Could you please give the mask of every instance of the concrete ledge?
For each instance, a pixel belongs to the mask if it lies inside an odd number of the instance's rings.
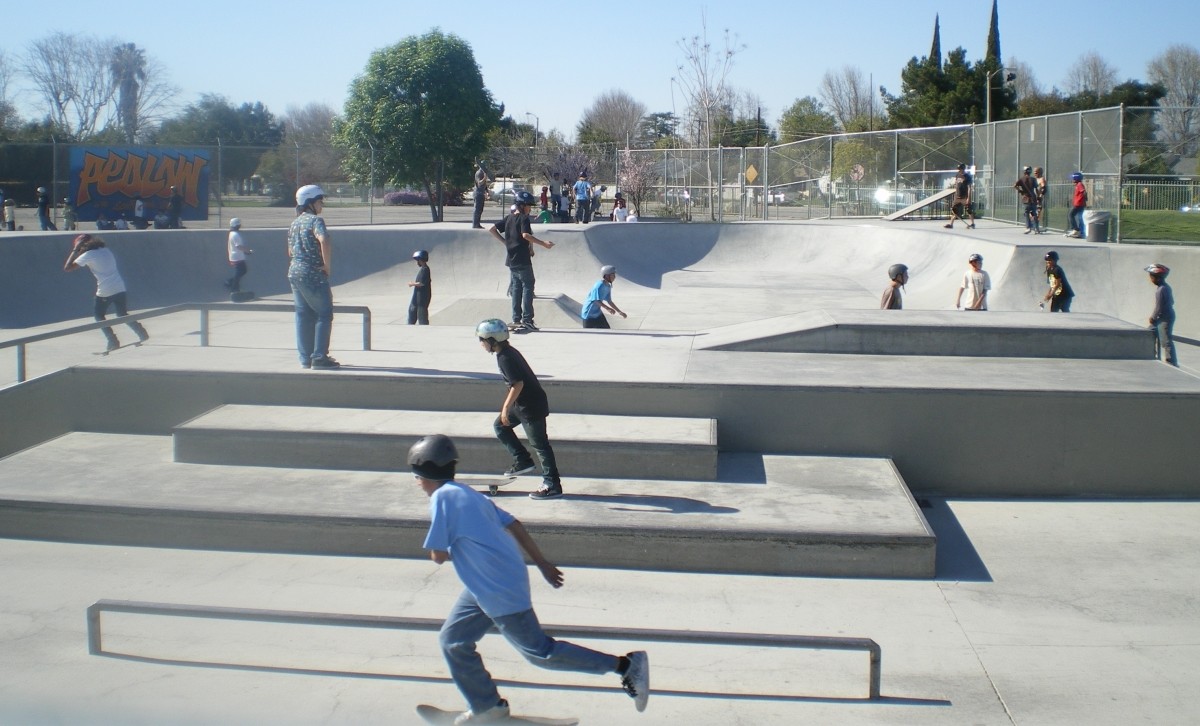
[[[174,428],[174,455],[176,462],[380,471],[407,471],[406,454],[413,441],[435,431],[453,437],[460,453],[460,472],[498,474],[512,464],[492,432],[495,412],[443,412],[292,406],[224,405]],[[717,421],[707,418],[551,414],[547,425],[561,472],[570,476],[587,476],[711,480],[717,473]]]
[[[704,350],[802,353],[1091,359],[1154,359],[1154,342],[1147,329],[1100,314],[1053,315],[1035,312],[989,312],[981,314],[947,311],[820,310],[708,330],[697,339],[697,347]]]

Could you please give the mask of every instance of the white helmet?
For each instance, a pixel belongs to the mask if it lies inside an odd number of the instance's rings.
[[[229,224],[230,229],[240,229],[241,225],[241,219],[236,217],[230,219]]]
[[[324,191],[317,185],[310,184],[300,187],[296,193],[296,204],[301,207],[305,206],[312,201],[325,198]]]
[[[36,191],[39,193],[43,194],[47,192],[47,189],[44,187],[38,187]]]
[[[601,276],[615,275],[617,271],[615,267],[611,265],[603,265],[600,270]]]
[[[500,342],[508,340],[509,336],[508,326],[502,321],[494,318],[485,320],[478,324],[476,331],[476,336],[482,340],[490,340],[496,342]]]

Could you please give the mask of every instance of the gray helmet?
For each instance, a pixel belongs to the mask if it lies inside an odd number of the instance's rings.
[[[1023,169],[1023,173],[1027,175],[1031,174],[1033,170],[1031,166],[1025,166]]]
[[[908,267],[901,263],[897,263],[890,266],[888,270],[888,275],[890,280],[896,280],[899,276],[908,272]]]
[[[445,480],[453,477],[456,463],[458,459],[458,452],[452,440],[447,436],[440,434],[426,436],[417,441],[409,450],[408,462],[414,474],[426,478],[436,480]]]
[[[605,265],[601,268],[600,272],[602,276],[615,275],[617,271],[615,266],[609,265]]]
[[[413,253],[412,258],[416,260],[428,261],[429,257],[428,251],[424,250],[419,250]]]
[[[508,326],[502,321],[494,318],[485,320],[478,324],[476,331],[476,337],[482,340],[490,340],[494,342],[502,342],[508,340],[509,336]]]
[[[974,253],[969,256],[968,261],[973,262],[979,261],[978,262],[982,263],[983,259],[982,254]]]
[[[535,197],[529,192],[525,190],[520,190],[515,193],[514,198],[514,203],[517,205],[527,205],[532,206],[535,202]]]

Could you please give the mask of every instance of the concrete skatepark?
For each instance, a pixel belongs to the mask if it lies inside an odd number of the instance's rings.
[[[535,608],[548,624],[871,637],[883,647],[882,699],[865,699],[865,658],[826,651],[766,651],[726,646],[650,646],[657,696],[640,716],[608,681],[551,674],[518,663],[502,642],[485,642],[485,656],[517,713],[582,717],[584,723],[1062,723],[1193,722],[1199,712],[1189,694],[1195,662],[1196,426],[1200,384],[1191,369],[1195,347],[1180,345],[1181,371],[1154,361],[1143,321],[1153,293],[1140,269],[1153,260],[1171,265],[1182,338],[1196,337],[1193,295],[1200,269],[1190,249],[1127,247],[1028,237],[997,223],[954,234],[934,223],[858,222],[549,226],[556,248],[537,254],[539,332],[516,339],[551,394],[551,438],[563,441],[566,500],[532,503],[518,490],[502,499],[568,574],[562,592],[534,585]],[[475,321],[508,313],[500,245],[460,224],[334,229],[336,302],[372,308],[372,350],[363,350],[353,316],[337,318],[333,347],[345,370],[308,372],[295,365],[290,313],[212,313],[209,345],[198,346],[196,311],[146,320],[152,341],[102,358],[95,330],[29,346],[29,382],[1,390],[0,524],[12,585],[0,603],[5,639],[4,719],[41,722],[411,723],[416,702],[457,707],[432,635],[124,616],[104,624],[117,657],[88,656],[83,609],[102,598],[344,613],[443,616],[458,588],[453,573],[421,559],[422,497],[388,459],[428,424],[468,439],[467,474],[495,473],[485,417],[503,395],[493,362],[471,338]],[[137,309],[220,299],[224,232],[109,233]],[[37,233],[4,238],[4,341],[77,323],[90,306],[91,276],[59,273],[70,236]],[[603,263],[621,271],[613,296],[631,316],[606,333],[583,333],[572,318]],[[255,253],[245,285],[266,298],[287,299],[282,229],[246,231]],[[1079,295],[1072,316],[1038,314],[1042,253],[1055,247]],[[435,283],[431,327],[404,326],[413,249],[430,249]],[[950,310],[968,253],[981,252],[995,287],[987,316]],[[904,312],[875,311],[890,262],[913,268]],[[0,351],[0,373],[15,381],[11,349]]]

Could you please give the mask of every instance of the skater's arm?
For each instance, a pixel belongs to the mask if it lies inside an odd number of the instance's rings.
[[[506,528],[538,568],[546,581],[554,587],[559,589],[563,584],[563,574],[558,568],[546,559],[532,538],[519,520],[515,520]]]
[[[600,301],[600,306],[610,313],[619,315],[623,318],[627,318],[626,313],[620,310],[615,303]]]
[[[329,234],[316,233],[316,237],[319,243],[322,262],[322,268],[327,277],[331,277],[331,259],[332,253],[331,240]]]
[[[501,424],[509,426],[508,412],[515,403],[523,389],[524,384],[522,380],[512,384],[509,388],[501,408],[500,415]]]
[[[81,268],[75,261],[82,253],[78,244],[69,254],[64,264],[63,269],[66,272],[70,272]]]
[[[551,241],[544,241],[537,238],[532,233],[523,233],[522,237],[528,242],[537,244],[547,249],[549,249],[553,247],[555,243]]]
[[[449,552],[440,550],[430,550],[430,556],[432,561],[439,565],[451,560],[451,556]]]

